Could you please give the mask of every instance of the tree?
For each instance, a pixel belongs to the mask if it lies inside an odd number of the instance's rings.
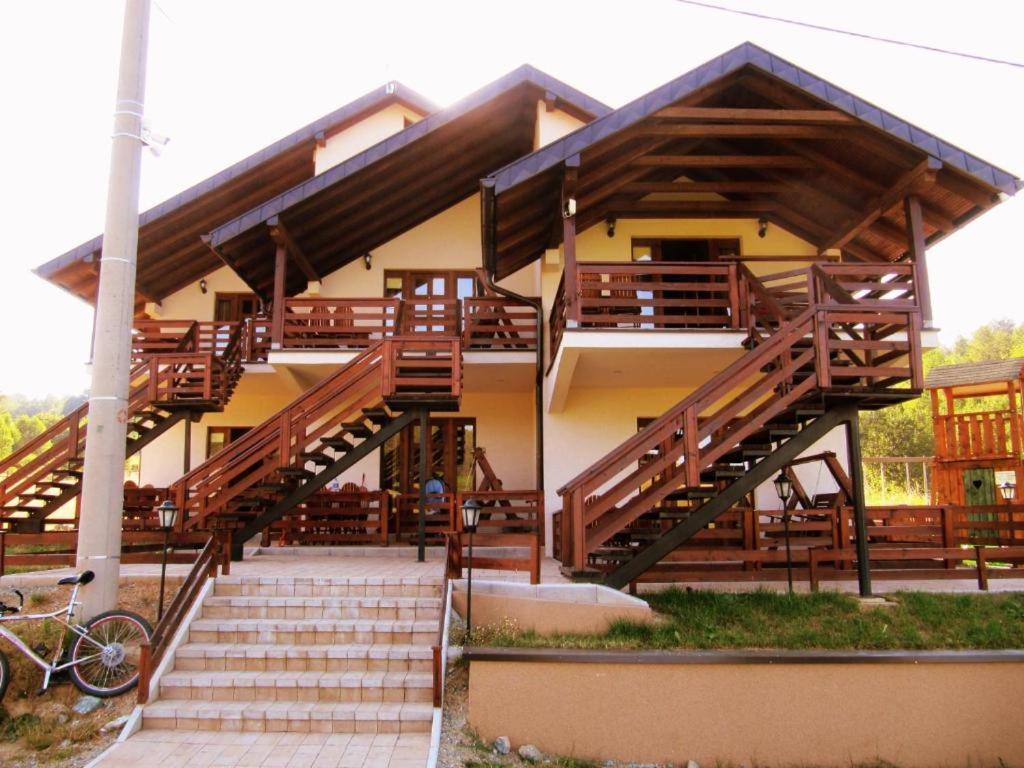
[[[867,456],[929,456],[934,454],[930,396],[923,396],[894,406],[861,414],[862,452]],[[1024,323],[1016,326],[1011,320],[1003,319],[981,326],[969,338],[959,337],[951,347],[940,347],[925,354],[923,362],[926,375],[934,366],[1019,357],[1024,357]]]
[[[4,458],[12,453],[21,436],[19,431],[11,414],[5,411],[0,411],[0,458]]]

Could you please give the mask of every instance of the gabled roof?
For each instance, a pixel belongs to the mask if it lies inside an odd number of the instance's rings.
[[[581,159],[579,185],[584,188],[620,158],[650,154],[750,155],[780,154],[776,169],[759,171],[756,166],[680,169],[680,164],[651,162],[647,172],[621,165],[618,176],[631,169],[633,181],[668,181],[684,175],[696,181],[778,182],[783,189],[758,212],[755,198],[730,196],[725,199],[746,204],[753,217],[763,215],[813,243],[829,241],[830,227],[865,214],[908,173],[918,166],[939,182],[931,194],[917,190],[925,201],[930,240],[938,239],[997,201],[997,193],[1014,194],[1023,184],[1015,176],[753,44],[745,43],[491,174],[485,182],[496,194],[498,222],[514,220],[496,239],[500,274],[508,274],[552,247],[550,222],[543,221],[548,211],[557,209],[564,164]],[[837,118],[828,124],[802,126],[812,144],[786,137],[772,141],[767,134],[737,139],[723,130],[703,136],[673,129],[671,110],[695,106],[739,110],[787,109],[828,111]],[[866,257],[896,259],[907,249],[891,236],[902,223],[902,213],[886,218],[886,210],[848,246]],[[602,205],[590,206],[589,216],[577,216],[577,228],[616,214],[614,200],[602,199]],[[695,124],[728,122],[708,117],[690,120],[689,130],[700,130]],[[793,175],[797,168],[820,176],[808,183]],[[601,188],[614,187],[615,178],[603,178]],[[531,222],[537,227],[533,238],[523,230]],[[660,145],[656,153],[643,147]]]
[[[448,107],[434,113],[364,151],[270,199],[211,230],[206,242],[259,293],[268,296],[273,280],[273,254],[276,247],[268,234],[268,226],[286,228],[291,241],[303,251],[304,261],[325,275],[475,193],[480,177],[533,149],[537,102],[541,100],[586,122],[611,111],[609,107],[531,66],[525,64]],[[304,288],[306,277],[296,268],[290,268],[287,291]]]
[[[140,229],[137,288],[144,298],[159,299],[223,265],[200,241],[200,236],[221,221],[313,175],[313,149],[318,139],[343,129],[392,104],[400,104],[423,116],[438,109],[435,104],[400,83],[390,82],[345,105],[140,214]],[[100,235],[37,267],[34,272],[91,303],[95,295],[102,239]]]
[[[933,368],[926,377],[925,389],[934,389],[1013,381],[1019,379],[1024,368],[1024,358],[1019,357],[1000,360],[945,365]]]

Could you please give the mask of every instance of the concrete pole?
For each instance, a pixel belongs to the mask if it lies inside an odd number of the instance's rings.
[[[116,106],[114,116],[107,205],[96,308],[96,326],[82,497],[82,511],[79,527],[76,568],[93,570],[97,578],[81,590],[83,620],[114,607],[117,603],[121,542],[126,429],[130,363],[130,338],[134,306],[138,232],[138,207],[142,143],[141,134],[150,7],[150,0],[126,0]]]

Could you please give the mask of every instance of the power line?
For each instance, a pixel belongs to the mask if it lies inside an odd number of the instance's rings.
[[[737,9],[697,0],[674,0],[678,3],[771,21],[822,31],[922,50],[979,61],[1004,65],[1024,69],[1024,63],[1017,62],[936,47],[846,30],[796,20],[777,17],[765,14]]]

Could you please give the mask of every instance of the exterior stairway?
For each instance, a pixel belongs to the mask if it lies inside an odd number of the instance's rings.
[[[175,351],[146,356],[130,373],[126,444],[127,455],[133,455],[182,420],[204,412],[221,411],[230,399],[243,371],[241,360],[241,331],[240,327],[216,352],[192,352],[186,338]],[[0,516],[7,529],[27,532],[40,531],[46,518],[80,494],[88,423],[88,404],[84,404],[0,462]]]
[[[921,394],[920,316],[913,292],[912,273],[890,265],[845,265],[792,271],[759,279],[747,273],[749,351],[645,428],[558,490],[563,499],[560,551],[564,567],[577,576],[600,577],[606,585],[621,588],[671,556],[674,551],[837,426],[856,418],[857,410],[883,407]]]
[[[442,606],[440,581],[385,576],[377,579],[290,577],[220,576],[188,631],[188,639],[177,649],[172,670],[160,680],[159,698],[143,707],[143,728],[264,732],[329,733],[425,733],[430,731],[432,714],[432,647]]]
[[[378,341],[273,416],[171,485],[170,493],[184,514],[179,517],[182,530],[225,529],[233,530],[233,557],[239,560],[244,542],[270,525],[352,465],[382,446],[384,442],[425,412],[458,408],[461,384],[461,348],[457,337],[415,338],[393,337]]]

